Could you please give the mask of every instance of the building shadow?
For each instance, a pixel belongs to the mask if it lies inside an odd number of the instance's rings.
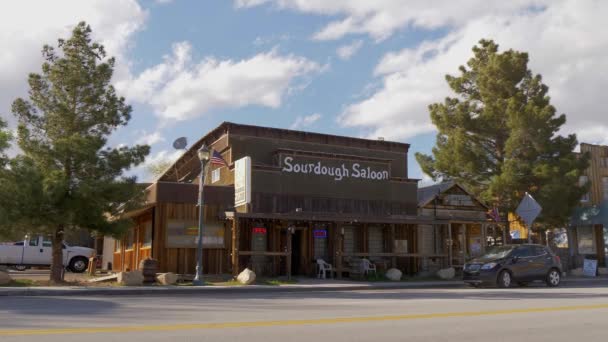
[[[0,312],[4,312],[9,314],[30,315],[76,316],[83,315],[91,316],[96,315],[102,315],[118,308],[121,305],[113,301],[97,300],[89,299],[62,297],[12,297],[8,296],[1,299]]]

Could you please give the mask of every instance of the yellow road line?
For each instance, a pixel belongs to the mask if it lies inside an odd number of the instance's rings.
[[[212,329],[258,327],[312,325],[322,325],[342,323],[351,323],[408,320],[443,318],[466,317],[501,315],[527,313],[536,313],[566,311],[574,311],[604,309],[608,309],[608,304],[601,304],[597,305],[587,305],[531,308],[487,311],[438,313],[357,317],[326,318],[322,319],[288,320],[266,321],[237,322],[205,323],[161,325],[126,326],[104,327],[78,328],[37,329],[25,330],[0,330],[0,336],[17,336],[40,335],[107,333],[138,332],[161,331],[169,331],[203,329]]]

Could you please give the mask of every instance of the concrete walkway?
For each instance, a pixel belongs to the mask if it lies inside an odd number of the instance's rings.
[[[85,287],[69,286],[41,287],[0,287],[0,296],[60,296],[83,295],[131,295],[154,294],[190,294],[194,293],[207,294],[233,292],[237,293],[248,292],[292,292],[315,291],[335,291],[416,288],[453,288],[465,286],[461,280],[440,281],[363,282],[332,280],[299,279],[297,284],[269,285],[253,285],[245,286],[233,285],[229,286],[209,285],[199,287],[189,286],[162,286],[158,285],[146,286],[131,286],[97,287],[89,286]]]
[[[210,285],[200,287],[188,286],[138,286],[134,287],[116,286],[95,287],[91,286],[84,287],[70,286],[44,287],[0,287],[0,296],[65,296],[110,295],[138,295],[159,294],[163,295],[174,294],[203,294],[226,293],[263,292],[286,292],[372,290],[436,288],[457,288],[467,286],[460,280],[438,281],[410,281],[388,282],[366,282],[328,279],[322,280],[311,278],[300,278],[296,284],[272,285],[227,286]],[[569,277],[563,279],[562,284],[574,286],[583,285],[608,287],[608,277],[604,276],[595,278]]]

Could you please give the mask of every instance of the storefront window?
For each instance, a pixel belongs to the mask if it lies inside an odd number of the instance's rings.
[[[579,186],[583,186],[587,184],[588,182],[588,178],[586,175],[582,175],[579,179]],[[590,200],[590,195],[589,193],[585,193],[581,198],[580,202],[589,202]]]
[[[608,255],[608,227],[604,227],[603,230],[604,248],[604,253],[607,257]]]
[[[314,260],[319,259],[328,260],[328,230],[324,227],[319,227],[313,230],[314,248]]]
[[[481,229],[481,225],[470,225],[469,228],[469,257],[476,257],[482,255],[482,246]]]
[[[143,231],[143,247],[151,247],[152,243],[152,222],[147,222],[144,224]]]
[[[596,246],[595,237],[593,233],[593,226],[581,226],[577,228],[578,244],[578,250],[579,254],[596,254]]]
[[[383,232],[382,227],[374,226],[370,226],[368,229],[368,250],[370,254],[379,253],[385,252],[383,247],[384,243]]]
[[[557,248],[568,248],[568,237],[567,230],[564,228],[557,228],[553,230],[553,242]]]
[[[355,252],[355,236],[353,227],[344,227],[344,253],[346,254],[350,254]]]
[[[125,246],[126,249],[133,249],[134,239],[134,229],[129,229],[126,239]]]

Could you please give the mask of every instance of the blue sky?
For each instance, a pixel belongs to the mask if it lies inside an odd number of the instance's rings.
[[[603,34],[603,22],[608,10],[604,1],[528,0],[505,2],[474,1],[354,0],[161,0],[92,0],[88,1],[58,0],[52,4],[43,1],[25,0],[14,4],[0,3],[0,37],[6,46],[0,54],[0,73],[6,77],[0,85],[0,114],[9,113],[11,100],[26,93],[26,73],[39,69],[41,46],[69,33],[69,29],[81,19],[91,23],[95,36],[117,60],[115,86],[134,108],[132,123],[112,136],[110,145],[150,143],[152,147],[149,163],[175,159],[179,152],[173,151],[171,141],[184,135],[192,142],[222,122],[227,121],[369,138],[382,137],[411,144],[409,177],[424,178],[412,156],[418,151],[430,153],[436,134],[428,116],[427,105],[451,95],[444,79],[445,74],[452,73],[471,56],[471,48],[481,38],[495,39],[503,49],[511,48],[530,52],[532,70],[543,75],[558,111],[569,115],[564,133],[576,132],[582,142],[608,143],[608,121],[598,100],[606,86],[608,35]],[[149,180],[142,166],[131,171]],[[570,49],[563,49],[566,40]]]

